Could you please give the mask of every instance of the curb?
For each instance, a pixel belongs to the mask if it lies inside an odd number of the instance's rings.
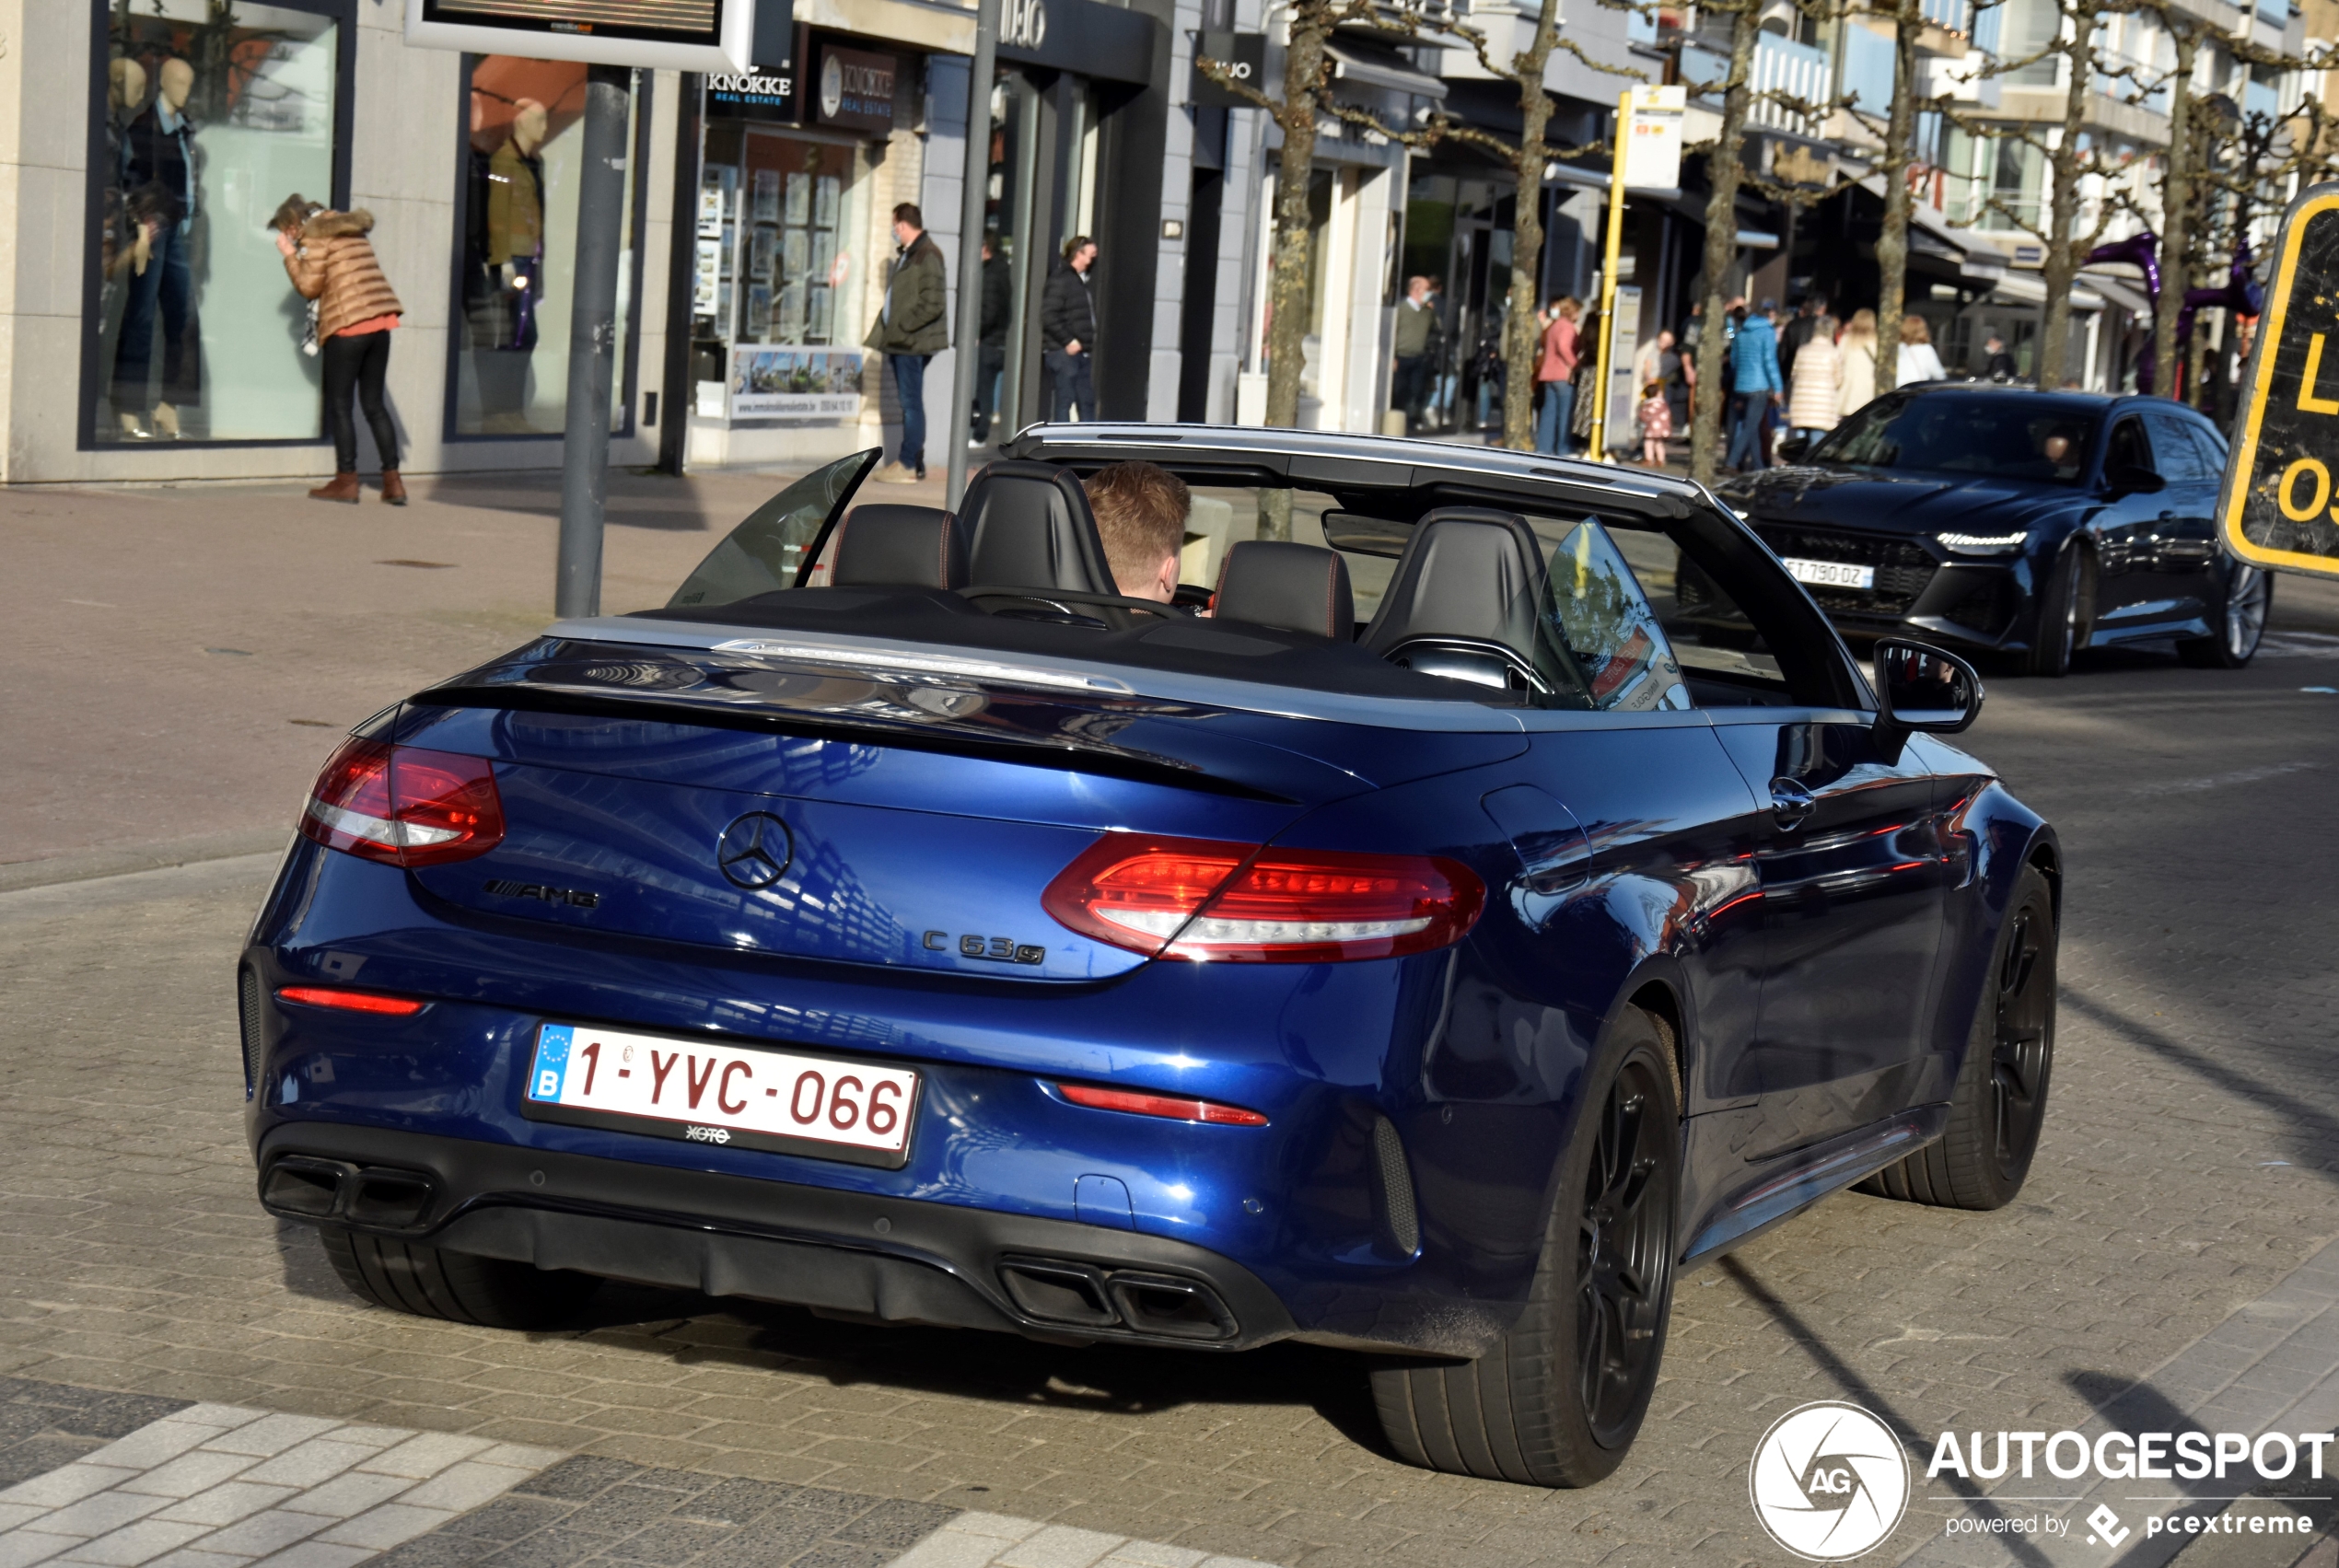
[[[290,837],[288,829],[234,830],[143,845],[99,849],[47,858],[0,864],[0,893],[161,869],[210,861],[282,852]]]

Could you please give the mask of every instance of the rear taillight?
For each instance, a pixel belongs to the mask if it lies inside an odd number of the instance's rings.
[[[1153,956],[1267,962],[1327,962],[1398,956],[1447,946],[1469,931],[1484,905],[1484,885],[1469,868],[1444,857],[1269,849],[1246,844],[1118,832],[1106,834],[1056,877],[1043,895],[1043,905],[1062,924],[1111,945]]]
[[[415,999],[324,987],[285,987],[275,993],[278,1001],[316,1007],[400,1016],[412,1016],[420,1012],[426,1004]]]
[[[401,866],[415,867],[471,858],[486,853],[501,841],[506,827],[491,762],[481,758],[354,738],[337,750],[319,775],[300,822],[302,833],[330,848]]]
[[[1113,1110],[1191,1121],[1229,1125],[1267,1126],[1267,1116],[1244,1108],[1195,1098],[1143,1092],[1104,1088],[1060,1082],[1054,1087],[1068,1102],[1087,1108]]]

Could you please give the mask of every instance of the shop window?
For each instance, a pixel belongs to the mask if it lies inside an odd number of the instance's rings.
[[[710,121],[702,167],[692,307],[699,413],[732,421],[854,419],[860,413],[866,288],[872,266],[866,154],[859,144],[776,134],[743,122]]]
[[[301,348],[308,309],[292,289],[266,224],[281,202],[296,193],[335,206],[345,198],[350,14],[342,0],[215,6],[204,0],[147,0],[95,8],[88,196],[90,246],[86,278],[80,439],[85,447],[179,442],[320,441],[320,365]]]
[[[465,57],[468,128],[458,176],[458,242],[447,421],[448,437],[559,436],[564,432],[577,210],[588,67],[581,64],[486,55]],[[611,433],[629,434],[638,340],[632,302],[638,296],[642,260],[638,219],[647,156],[644,139],[648,87],[646,74],[636,72],[629,100],[629,177],[625,184],[616,323],[618,360],[612,378]]]

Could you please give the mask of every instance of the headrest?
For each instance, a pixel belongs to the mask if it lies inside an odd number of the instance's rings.
[[[938,508],[908,505],[871,504],[855,507],[839,526],[829,581],[832,587],[877,585],[957,588],[969,583],[964,536],[950,513]]]
[[[1353,596],[1344,560],[1333,550],[1294,542],[1252,540],[1235,543],[1228,549],[1217,584],[1213,617],[1304,632],[1345,642],[1353,641],[1356,631]]]
[[[1431,636],[1479,638],[1502,643],[1532,661],[1536,645],[1535,625],[1546,576],[1542,547],[1525,519],[1517,514],[1473,506],[1434,510],[1422,518],[1397,565],[1376,616],[1360,641],[1369,651],[1384,655],[1410,639]]]
[[[1066,470],[1031,461],[1002,460],[987,465],[968,487],[960,514],[969,543],[969,583],[975,586],[1044,588],[1110,595],[1118,593],[1088,502],[1076,476]]]

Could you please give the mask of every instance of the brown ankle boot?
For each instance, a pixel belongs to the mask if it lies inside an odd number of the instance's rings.
[[[402,506],[407,504],[407,493],[400,474],[396,470],[384,470],[381,478],[381,500],[387,504]]]
[[[312,499],[356,504],[360,497],[360,488],[358,477],[355,472],[336,472],[332,481],[326,485],[309,490],[308,494]]]

